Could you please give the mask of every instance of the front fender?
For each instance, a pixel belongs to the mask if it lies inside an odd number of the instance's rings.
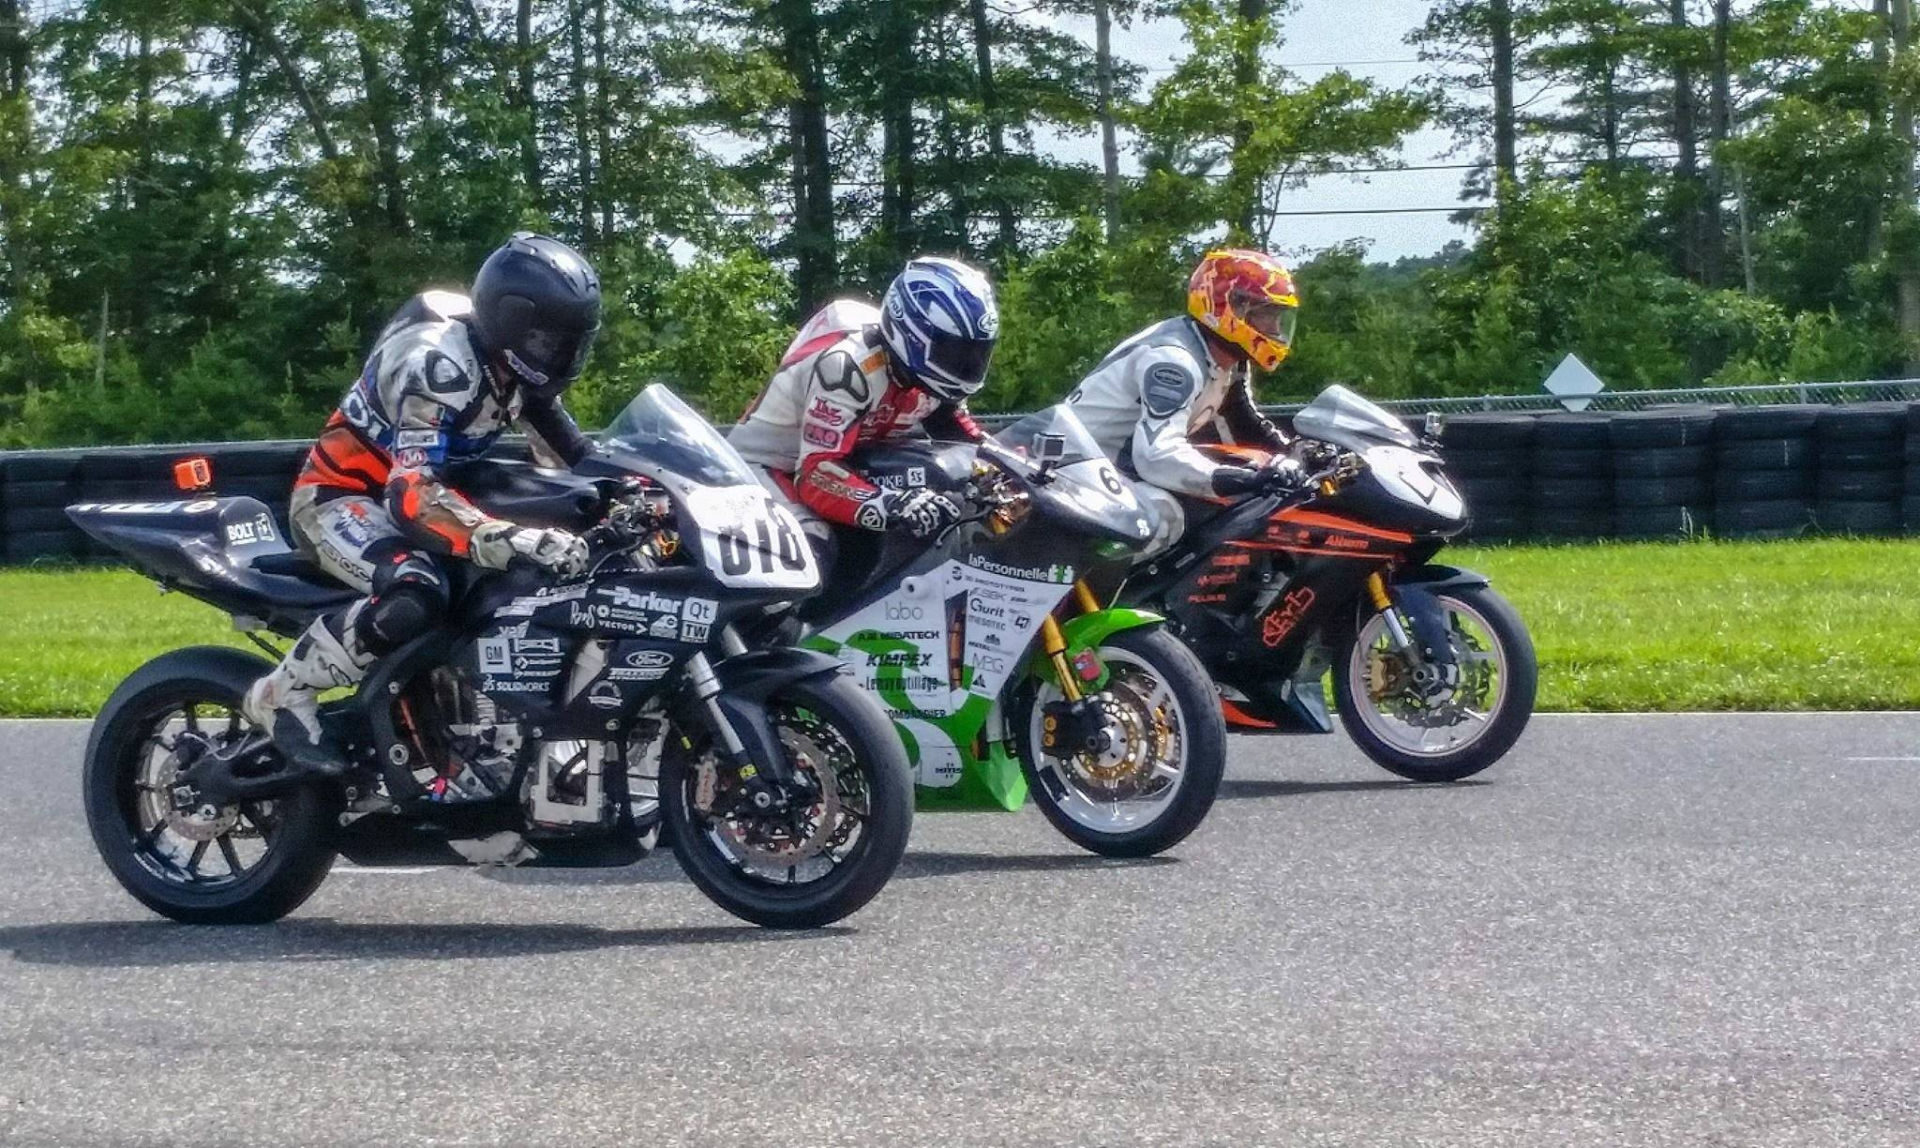
[[[845,665],[839,659],[818,651],[795,647],[768,647],[734,655],[714,664],[713,671],[723,690],[723,696],[735,696],[755,702],[764,702],[769,696],[793,682],[845,671]]]
[[[1419,585],[1427,589],[1484,587],[1490,585],[1490,579],[1485,575],[1469,569],[1437,564],[1427,564],[1394,572],[1390,578],[1395,585]]]
[[[1096,649],[1112,635],[1121,631],[1164,624],[1164,617],[1150,611],[1126,607],[1110,607],[1078,616],[1060,625],[1070,659],[1076,651]],[[1044,681],[1058,682],[1052,662],[1037,645],[1029,662],[1029,674]],[[1105,672],[1103,667],[1100,680],[1092,684],[1096,690],[1105,684]]]

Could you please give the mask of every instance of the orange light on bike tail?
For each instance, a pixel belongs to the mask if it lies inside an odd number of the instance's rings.
[[[173,468],[174,480],[178,489],[189,492],[209,489],[212,485],[212,475],[210,462],[206,457],[197,456],[176,461]]]

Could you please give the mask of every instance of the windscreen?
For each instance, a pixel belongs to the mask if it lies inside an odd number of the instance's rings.
[[[714,486],[756,485],[758,481],[747,463],[719,432],[662,384],[653,384],[644,389],[606,429],[607,440],[699,485]]]
[[[1369,443],[1386,443],[1410,447],[1417,445],[1417,439],[1400,420],[1382,408],[1343,386],[1330,386],[1293,417],[1293,425],[1297,434],[1352,449],[1361,449]]]
[[[994,436],[996,441],[1038,463],[1042,456],[1041,444],[1048,436],[1060,436],[1066,453],[1058,461],[1063,466],[1103,457],[1100,447],[1070,407],[1064,404],[1059,404],[1023,417]]]

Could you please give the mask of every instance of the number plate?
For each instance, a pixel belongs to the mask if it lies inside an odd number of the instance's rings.
[[[819,574],[814,557],[794,514],[772,500],[761,487],[702,487],[689,492],[685,501],[700,533],[702,557],[708,567],[724,585],[746,588],[769,588],[811,591],[819,586]]]

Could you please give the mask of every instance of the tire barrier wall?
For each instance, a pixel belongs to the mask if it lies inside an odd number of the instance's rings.
[[[1487,541],[1679,538],[1707,534],[1724,537],[1781,538],[1816,533],[1879,535],[1920,532],[1920,403],[1864,403],[1842,406],[1674,407],[1600,414],[1468,413],[1447,418],[1441,436],[1447,466],[1465,493],[1473,519],[1467,537]],[[182,496],[173,483],[173,464],[184,457],[205,456],[212,465],[216,493],[257,497],[283,516],[295,475],[310,444],[298,441],[209,444],[0,453],[0,561],[11,564],[110,560],[111,555],[71,526],[62,508],[77,502],[171,500]],[[527,457],[523,442],[507,443],[508,457]]]
[[[1920,533],[1920,402],[1838,406],[1790,405],[1743,407],[1684,406],[1605,414],[1500,414],[1455,416],[1446,422],[1441,435],[1447,465],[1463,487],[1474,520],[1468,536],[1481,540],[1666,539],[1705,535],[1745,538],[1783,538],[1815,533],[1870,535]]]
[[[66,506],[82,502],[169,501],[187,497],[174,485],[174,462],[191,457],[205,457],[212,467],[215,495],[256,497],[272,509],[283,527],[293,482],[311,445],[307,440],[12,452],[0,452],[0,562],[11,565],[51,562],[113,561],[116,556],[72,526],[64,512]],[[526,458],[524,442],[510,441],[502,452],[511,457]]]

